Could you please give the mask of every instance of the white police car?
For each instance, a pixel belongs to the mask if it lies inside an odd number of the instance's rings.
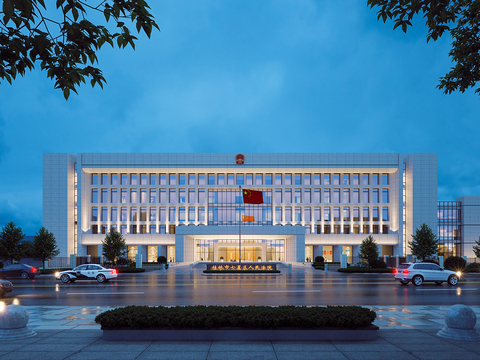
[[[113,269],[109,269],[97,264],[86,264],[75,267],[73,270],[68,270],[56,273],[55,278],[62,281],[64,283],[74,282],[78,280],[97,280],[99,283],[108,282],[109,280],[117,278],[117,270]]]
[[[452,286],[457,285],[461,276],[462,276],[461,272],[457,272],[446,270],[435,264],[426,262],[422,263],[407,263],[401,264],[398,268],[394,270],[394,278],[404,285],[407,285],[410,281],[416,286],[420,286],[424,282],[434,282],[437,284],[441,284],[445,282]]]

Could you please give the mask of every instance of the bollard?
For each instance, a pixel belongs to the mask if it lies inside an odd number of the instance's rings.
[[[11,305],[5,306],[0,305],[0,340],[7,340],[22,339],[35,336],[36,334],[33,330],[28,328],[27,326],[29,319],[29,315],[27,310],[23,307],[19,305]]]
[[[470,307],[460,304],[450,306],[445,315],[445,320],[446,326],[437,333],[438,336],[451,339],[469,341],[476,341],[480,340],[480,336],[475,328],[476,322],[476,314]]]
[[[325,263],[324,266],[324,270],[326,274],[328,271],[328,264]]]

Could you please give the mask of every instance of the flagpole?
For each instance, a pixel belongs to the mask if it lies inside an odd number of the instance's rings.
[[[240,214],[239,233],[239,264],[241,264],[241,228],[242,220],[241,209],[241,205],[240,208]],[[240,197],[240,199],[243,199],[243,193],[242,195],[241,185],[239,185]],[[242,202],[243,204],[243,201]]]

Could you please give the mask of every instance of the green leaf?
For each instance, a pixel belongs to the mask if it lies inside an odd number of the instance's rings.
[[[63,91],[64,96],[65,100],[69,100],[68,99],[70,95],[70,89],[66,88],[64,88]]]
[[[14,11],[13,0],[4,0],[3,5],[3,11],[5,15],[4,20],[5,24],[7,23],[10,18],[14,15]]]

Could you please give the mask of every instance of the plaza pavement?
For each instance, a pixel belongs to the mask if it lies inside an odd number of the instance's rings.
[[[442,360],[480,360],[480,342],[457,341],[439,337],[435,334],[444,326],[444,316],[448,306],[411,306],[407,307],[365,306],[374,310],[377,314],[375,325],[379,326],[377,341],[260,341],[247,342],[225,341],[185,341],[181,342],[163,341],[104,341],[99,325],[94,322],[94,316],[110,308],[93,306],[79,307],[41,306],[25,306],[29,313],[30,318],[28,326],[36,332],[36,336],[22,340],[0,341],[0,360],[9,359],[15,360],[30,359],[40,360],[75,359],[93,360],[98,359],[217,359],[221,360],[246,359],[304,359],[397,360],[423,359]],[[480,316],[480,305],[471,308]],[[480,331],[480,324],[475,327]]]

